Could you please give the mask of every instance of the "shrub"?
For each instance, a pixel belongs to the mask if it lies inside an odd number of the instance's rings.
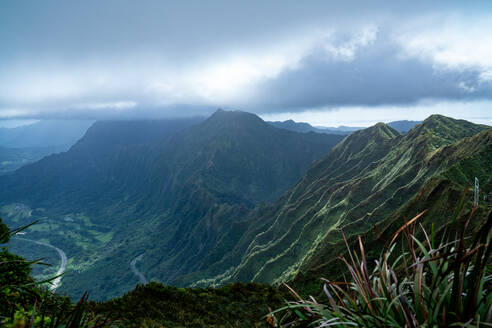
[[[466,231],[475,210],[474,208],[466,220],[460,220],[461,213],[454,218],[458,228],[455,233],[443,233],[438,243],[433,233],[429,235],[420,224],[424,237],[419,240],[416,236],[417,221],[421,213],[408,222],[395,233],[389,245],[370,270],[361,237],[358,236],[359,252],[351,251],[344,235],[347,248],[347,255],[339,257],[348,271],[348,278],[341,281],[332,281],[324,279],[323,291],[326,296],[326,304],[319,303],[312,297],[305,300],[291,289],[297,300],[271,313],[269,317],[274,319],[277,326],[290,327],[302,327],[306,326],[325,327],[329,326],[342,327],[448,327],[452,326],[475,327],[492,327],[492,296],[490,289],[492,278],[488,261],[492,249],[490,241],[492,222],[492,212],[475,237],[467,237]],[[402,252],[396,252],[398,238],[402,243]]]
[[[68,298],[57,295],[42,287],[43,284],[57,278],[54,277],[45,281],[36,281],[30,276],[31,265],[40,263],[40,259],[29,262],[21,257],[10,253],[6,247],[0,247],[0,323],[1,327],[24,328],[36,327],[43,328],[92,328],[109,326],[109,320],[102,317],[97,317],[87,310],[87,293],[83,296],[77,304],[73,305]],[[10,231],[0,220],[0,244],[7,243],[12,235],[25,229],[30,225]]]

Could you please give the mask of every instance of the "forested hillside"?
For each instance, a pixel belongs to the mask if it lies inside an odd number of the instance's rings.
[[[465,181],[473,181],[474,175],[482,179],[484,188],[490,188],[490,164],[482,157],[490,151],[492,132],[489,127],[435,115],[430,117],[403,136],[382,122],[370,128],[353,133],[337,146],[323,159],[313,164],[304,177],[275,203],[255,210],[249,217],[250,221],[246,231],[235,245],[221,260],[209,267],[206,275],[216,274],[215,279],[199,280],[197,274],[188,277],[188,283],[210,284],[237,280],[276,283],[292,279],[301,272],[317,266],[336,255],[332,246],[341,240],[341,230],[345,231],[349,236],[367,232],[377,225],[386,224],[388,218],[402,217],[398,210],[419,193],[428,181],[439,174],[443,174],[462,161],[477,157],[476,170],[453,175],[451,180],[463,186]],[[436,210],[434,221],[443,220],[449,216]]]
[[[49,157],[3,178],[0,182],[9,188],[0,191],[4,212],[9,224],[19,224],[38,219],[40,223],[27,232],[30,238],[45,240],[65,250],[69,259],[69,269],[63,279],[61,290],[78,296],[88,288],[96,299],[118,295],[134,286],[139,281],[130,269],[129,263],[138,256],[145,254],[137,266],[142,266],[147,278],[170,282],[205,265],[204,259],[229,230],[232,223],[242,218],[259,203],[273,200],[295,183],[304,173],[312,162],[326,154],[344,136],[309,133],[298,133],[272,127],[253,114],[241,112],[219,111],[201,123],[194,120],[143,122],[97,122],[87,133],[84,138],[67,152]],[[236,235],[227,235],[233,242],[241,236],[236,231]]]

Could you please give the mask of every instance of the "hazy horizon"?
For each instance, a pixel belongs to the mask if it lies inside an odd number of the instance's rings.
[[[234,3],[226,1],[194,2],[148,1],[144,4],[133,1],[48,1],[38,2],[3,1],[0,5],[0,38],[6,46],[0,55],[0,126],[13,126],[24,120],[57,119],[132,119],[208,115],[219,108],[252,112],[272,121],[289,119],[324,126],[368,126],[380,121],[421,120],[435,113],[479,123],[492,125],[492,15],[492,4],[486,1],[466,2],[451,1],[373,2],[369,4],[353,1],[342,4],[324,1],[314,1],[307,4],[291,1]]]

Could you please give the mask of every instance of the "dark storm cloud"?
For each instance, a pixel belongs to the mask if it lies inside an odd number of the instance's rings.
[[[490,84],[492,80],[491,41],[486,31],[490,27],[490,6],[488,2],[431,1],[344,1],[211,1],[55,0],[33,1],[3,0],[0,6],[0,118],[76,117],[81,118],[144,117],[206,114],[217,107],[234,108],[260,112],[302,111],[306,108],[353,105],[407,104],[424,99],[464,100],[491,99]],[[458,33],[447,33],[442,17],[453,17],[458,12]],[[433,46],[442,36],[452,36],[439,46]],[[477,33],[467,32],[468,27],[474,25]],[[427,34],[442,33],[429,39]],[[475,49],[463,53],[470,45]],[[479,15],[484,23],[477,23]]]
[[[470,68],[461,70],[438,68],[431,62],[425,62],[416,58],[401,58],[399,54],[401,50],[396,45],[383,41],[378,41],[374,44],[359,50],[352,60],[338,60],[326,55],[322,50],[312,53],[301,62],[298,69],[284,71],[274,79],[267,80],[257,86],[256,105],[266,111],[294,111],[302,109],[329,106],[368,106],[401,104],[405,105],[417,102],[422,99],[469,100],[492,99],[492,83],[481,81],[481,70]]]

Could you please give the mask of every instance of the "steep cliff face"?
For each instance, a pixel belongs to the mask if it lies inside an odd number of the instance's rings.
[[[1,186],[9,186],[0,191],[1,206],[19,202],[38,211],[45,224],[34,232],[33,237],[50,239],[73,256],[72,268],[63,278],[65,291],[78,295],[88,288],[94,297],[108,297],[120,294],[134,286],[138,281],[128,269],[128,264],[135,256],[146,253],[139,265],[148,277],[169,283],[208,264],[204,261],[233,223],[246,217],[259,202],[272,201],[293,185],[305,172],[312,162],[324,156],[344,136],[312,133],[298,133],[272,127],[255,115],[242,112],[228,112],[219,110],[205,121],[187,120],[109,122],[97,122],[78,143],[65,153],[51,156],[0,179]],[[36,215],[25,220],[37,220]]]
[[[255,281],[274,283],[291,279],[323,254],[324,259],[332,255],[329,247],[341,239],[340,229],[349,235],[366,232],[376,224],[380,224],[399,208],[415,196],[429,179],[451,168],[455,163],[485,151],[490,144],[490,130],[480,133],[489,127],[435,115],[430,117],[403,136],[384,124],[378,124],[368,129],[356,132],[346,138],[321,160],[313,164],[306,174],[293,188],[270,207],[252,213],[251,220],[258,224],[252,224],[230,255],[229,261],[222,261],[223,268],[230,264],[229,270],[215,278],[221,282],[232,280]],[[211,279],[201,283],[208,283],[215,280]],[[473,139],[462,139],[475,135]]]

